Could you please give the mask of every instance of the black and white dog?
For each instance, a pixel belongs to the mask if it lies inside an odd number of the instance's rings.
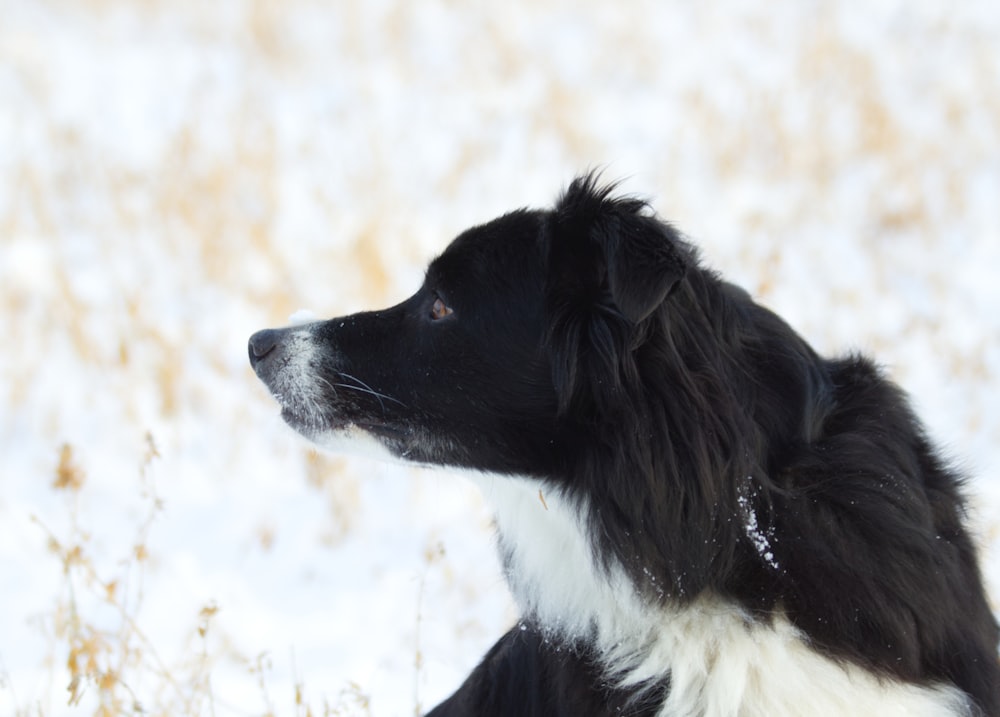
[[[463,685],[430,715],[583,716],[1000,715],[998,628],[984,591],[974,546],[966,529],[960,478],[938,458],[902,393],[862,356],[824,360],[780,318],[701,265],[694,249],[638,200],[617,196],[590,176],[575,180],[551,210],[519,210],[459,235],[429,267],[418,293],[393,308],[253,334],[249,361],[281,405],[284,420],[318,445],[335,449],[365,443],[388,458],[465,469],[495,508],[499,551],[523,620],[495,645]]]

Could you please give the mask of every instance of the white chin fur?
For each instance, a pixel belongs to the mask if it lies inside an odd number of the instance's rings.
[[[362,457],[377,460],[384,462],[410,464],[391,453],[380,441],[365,431],[355,426],[350,426],[337,430],[326,430],[309,434],[308,438],[319,447],[332,452]]]

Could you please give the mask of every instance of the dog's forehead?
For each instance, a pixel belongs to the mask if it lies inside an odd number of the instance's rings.
[[[537,211],[519,210],[464,231],[449,244],[440,256],[431,263],[428,269],[428,277],[440,281],[465,284],[477,281],[485,281],[499,275],[509,278],[531,272],[532,267],[540,267],[542,262],[541,240],[543,235],[545,213]]]

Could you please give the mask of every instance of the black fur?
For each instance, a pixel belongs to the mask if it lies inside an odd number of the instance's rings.
[[[537,630],[522,624],[510,630],[485,656],[479,666],[455,695],[430,712],[426,717],[451,717],[457,715],[497,715],[524,717],[602,717],[606,715],[620,715],[624,717],[655,717],[669,685],[668,679],[645,689],[637,699],[633,692],[610,686],[584,645],[558,645],[542,637]]]
[[[460,235],[430,267],[423,288],[391,309],[331,320],[307,328],[318,351],[309,370],[324,378],[317,413],[284,399],[285,419],[310,438],[353,425],[376,437],[395,454],[416,462],[532,476],[587,506],[593,553],[607,566],[621,566],[650,605],[683,605],[705,594],[717,595],[766,623],[779,609],[821,653],[895,680],[917,684],[952,683],[966,692],[985,715],[1000,715],[997,624],[988,606],[971,539],[965,529],[961,480],[936,454],[902,393],[864,356],[825,360],[778,317],[701,265],[694,249],[636,199],[617,197],[589,176],[575,180],[551,211],[518,211]],[[456,695],[431,715],[549,715],[654,714],[670,678],[637,696],[610,686],[585,644],[553,644],[528,614],[526,624],[503,637]],[[256,333],[249,350],[258,375],[277,391],[293,329]],[[769,546],[764,554],[740,519],[751,511]],[[454,313],[435,320],[431,309],[439,297]]]

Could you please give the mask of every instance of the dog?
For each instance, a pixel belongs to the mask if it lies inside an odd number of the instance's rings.
[[[368,452],[413,464],[460,469],[478,484],[495,511],[499,555],[521,616],[453,695],[430,712],[430,716],[581,716],[1000,715],[998,634],[965,520],[962,478],[938,456],[902,392],[862,355],[823,359],[779,317],[704,266],[695,248],[647,205],[590,174],[574,179],[550,210],[517,210],[460,234],[429,267],[420,290],[393,308],[256,333],[249,340],[249,360],[291,427],[323,448]]]

